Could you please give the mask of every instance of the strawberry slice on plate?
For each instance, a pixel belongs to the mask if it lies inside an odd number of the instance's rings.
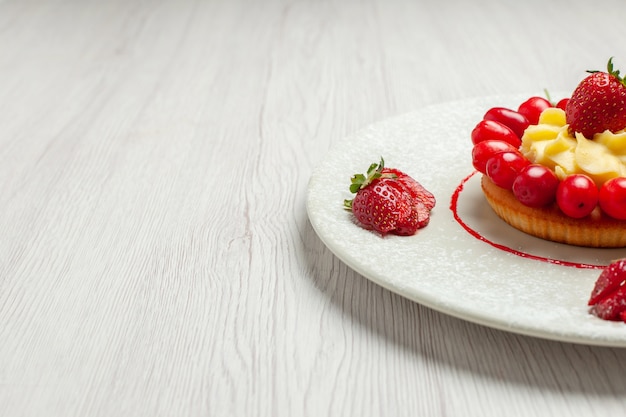
[[[587,305],[591,306],[590,313],[604,320],[621,321],[626,321],[626,259],[622,259],[612,263],[603,270],[597,280]]]
[[[384,235],[388,233],[405,236],[414,234],[429,223],[430,213],[435,204],[435,196],[411,177],[400,170],[384,167],[384,161],[381,157],[380,164],[372,163],[365,174],[355,174],[351,179],[350,191],[357,195],[352,199],[345,199],[344,208],[351,211],[362,226],[367,229],[374,230]]]

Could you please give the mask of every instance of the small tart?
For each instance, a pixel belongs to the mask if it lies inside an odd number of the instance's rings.
[[[496,185],[483,174],[481,182],[482,189],[489,204],[498,216],[513,227],[530,235],[547,240],[579,246],[602,248],[611,248],[626,247],[626,221],[616,220],[605,215],[597,208],[591,215],[581,219],[572,218],[565,215],[554,205],[542,208],[534,208],[526,206],[518,201],[512,192]]]

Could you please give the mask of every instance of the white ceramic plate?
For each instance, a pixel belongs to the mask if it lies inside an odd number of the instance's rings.
[[[489,107],[498,106],[516,107],[527,96],[507,97],[482,98],[435,105],[372,125],[339,142],[316,169],[310,179],[307,196],[307,212],[316,233],[333,253],[355,271],[387,289],[426,306],[462,319],[507,331],[555,340],[584,344],[626,347],[626,324],[603,321],[589,314],[586,303],[601,268],[612,260],[626,255],[623,249],[587,249],[552,243],[526,235],[505,224],[489,208],[480,190],[479,175],[472,175],[470,132]],[[432,212],[430,224],[412,237],[382,236],[355,225],[351,214],[342,208],[343,199],[350,197],[348,186],[352,175],[366,170],[370,163],[377,162],[382,155],[387,164],[407,172],[435,194],[438,203]],[[569,264],[584,264],[592,268],[579,268]],[[456,216],[452,202],[457,193]],[[468,229],[485,237],[479,240]]]

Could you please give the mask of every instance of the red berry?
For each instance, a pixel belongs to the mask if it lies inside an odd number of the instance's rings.
[[[554,106],[564,111],[566,110],[566,107],[569,101],[569,98],[563,98]]]
[[[486,165],[486,174],[495,184],[502,188],[510,190],[516,177],[530,162],[519,151],[515,150],[516,151],[507,151],[496,154],[489,159]]]
[[[474,145],[472,152],[472,162],[475,169],[484,174],[486,173],[486,166],[487,162],[490,158],[498,153],[508,151],[517,151],[517,148],[507,142],[499,140],[485,140]]]
[[[534,125],[538,124],[541,113],[546,109],[552,107],[552,104],[545,98],[536,96],[530,98],[521,104],[518,109],[518,113],[519,113],[526,117],[526,118],[530,124]]]
[[[568,216],[574,218],[581,218],[587,216],[594,210],[597,205],[599,192],[597,187],[591,178],[583,174],[573,174],[568,176],[560,182],[557,189],[556,198],[557,203],[562,212]]]
[[[511,109],[500,107],[494,107],[487,111],[483,118],[485,120],[493,120],[501,123],[508,127],[520,138],[522,137],[525,130],[529,125],[528,119],[523,115]]]
[[[613,69],[612,58],[607,63],[607,72],[591,71],[591,75],[587,76],[575,89],[566,107],[566,119],[571,133],[579,132],[589,139],[593,138],[594,134],[606,131],[616,132],[626,127],[626,81],[619,75],[619,71]]]
[[[523,169],[516,178],[513,183],[512,190],[518,201],[525,205],[532,207],[544,207],[554,202],[556,198],[556,191],[559,185],[559,181],[555,173],[547,167],[539,164],[530,164]]]
[[[620,220],[626,220],[626,178],[622,177],[616,177],[605,182],[600,189],[599,194],[599,203],[601,210],[611,217]]]
[[[481,120],[476,126],[471,133],[472,144],[476,144],[486,140],[499,140],[510,143],[512,145],[517,148],[521,145],[521,139],[508,127],[499,122],[492,120]]]

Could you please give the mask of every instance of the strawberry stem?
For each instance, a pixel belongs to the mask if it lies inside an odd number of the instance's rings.
[[[546,99],[552,104],[550,105],[555,106],[556,104],[557,103],[552,100],[550,95],[548,89],[544,88],[544,91],[543,89]]]

